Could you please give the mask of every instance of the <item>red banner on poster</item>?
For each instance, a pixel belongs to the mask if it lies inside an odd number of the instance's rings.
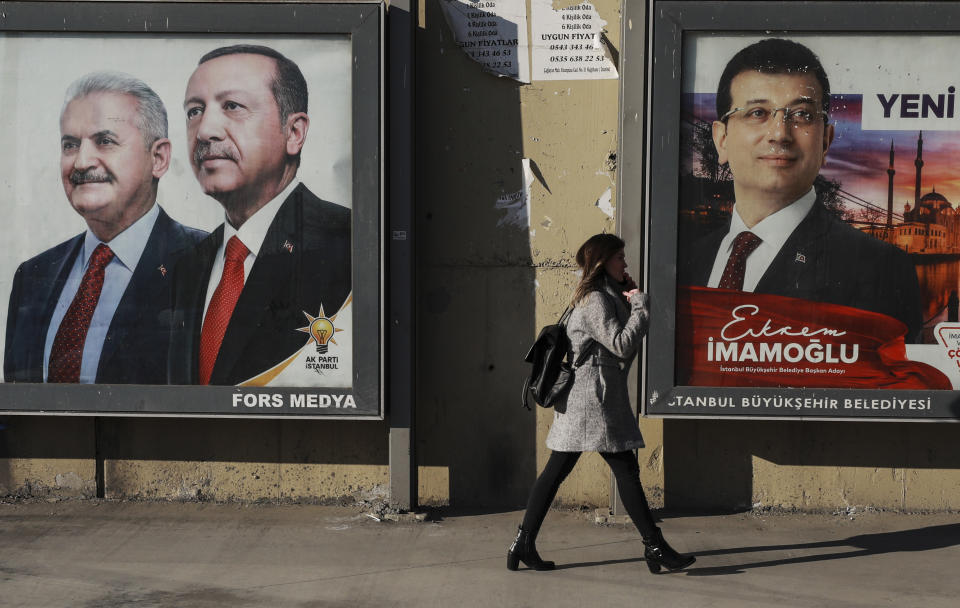
[[[677,341],[678,384],[692,386],[800,387],[805,388],[951,389],[950,381],[943,373],[928,364],[907,360],[904,339],[907,329],[903,323],[889,316],[844,306],[779,296],[699,287],[681,287],[678,294]]]

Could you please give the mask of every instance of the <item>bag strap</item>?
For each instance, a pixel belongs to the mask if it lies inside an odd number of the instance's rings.
[[[580,353],[574,363],[574,368],[578,368],[584,363],[587,358],[595,349],[597,342],[591,338],[590,344],[584,349]]]
[[[591,343],[582,351],[573,364],[573,369],[580,367],[591,353],[596,342],[597,341],[591,339]],[[565,326],[566,323],[573,311],[574,306],[568,306],[561,318],[559,323]]]
[[[521,405],[529,411],[532,411],[528,403],[529,391],[530,379],[531,378],[527,377],[524,382],[523,387],[523,391],[521,399]]]

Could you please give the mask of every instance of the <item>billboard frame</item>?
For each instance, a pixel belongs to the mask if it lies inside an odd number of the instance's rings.
[[[696,2],[651,0],[644,3],[623,2],[623,53],[621,59],[621,105],[619,201],[619,229],[635,253],[631,257],[645,271],[641,285],[652,295],[651,327],[642,352],[638,397],[641,415],[658,418],[787,419],[796,420],[960,421],[960,398],[955,391],[940,391],[680,386],[676,384],[676,346],[681,86],[684,36],[689,33],[754,33],[773,37],[804,33],[960,33],[960,3],[868,2]],[[924,409],[897,409],[889,403],[897,398]],[[758,399],[763,403],[780,402],[776,408],[743,406]]]
[[[384,420],[386,395],[385,343],[386,228],[385,127],[386,123],[385,46],[386,9],[383,0],[363,0],[351,2],[274,3],[91,2],[3,2],[0,33],[146,35],[209,34],[214,42],[217,34],[279,36],[344,35],[350,38],[351,53],[352,137],[352,276],[354,311],[353,387],[349,389],[209,386],[109,385],[0,384],[0,414],[217,417]],[[347,394],[352,395],[357,408],[336,407]],[[312,405],[290,407],[294,401]]]

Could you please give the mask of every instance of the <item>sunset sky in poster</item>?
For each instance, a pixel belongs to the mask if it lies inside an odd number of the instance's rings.
[[[861,131],[861,95],[832,95],[830,121],[835,126],[835,137],[827,157],[827,163],[821,172],[823,176],[840,182],[843,190],[885,209],[887,205],[888,168],[891,137],[894,145],[894,213],[902,213],[905,202],[913,206],[916,174],[914,165],[917,149],[918,131]],[[923,135],[923,161],[921,194],[929,193],[933,189],[944,196],[956,207],[960,201],[960,160],[960,138],[956,131],[925,131]],[[684,94],[685,109],[697,119],[710,122],[715,118],[715,94]],[[848,209],[855,213],[859,208],[848,204]]]

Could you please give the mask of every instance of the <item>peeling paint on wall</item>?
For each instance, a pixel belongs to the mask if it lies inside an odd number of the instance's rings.
[[[607,24],[590,2],[581,2],[559,10],[555,9],[553,0],[532,0],[531,9],[532,49],[532,61],[531,78],[535,80],[572,80],[617,79],[618,75],[614,55],[616,51],[611,48],[604,29]]]
[[[595,204],[599,209],[605,213],[608,217],[613,218],[615,209],[612,204],[612,189],[608,187],[598,199]]]
[[[523,180],[522,189],[518,191],[501,195],[495,203],[495,209],[507,211],[505,215],[499,219],[497,226],[501,227],[505,225],[513,226],[517,228],[530,228],[529,213],[530,188],[533,178],[533,174],[530,164],[530,159],[524,158],[522,162],[522,172]]]
[[[83,491],[90,485],[89,482],[83,479],[76,473],[71,471],[72,472],[58,473],[55,477],[55,483],[57,488],[72,490]]]
[[[440,0],[444,15],[458,45],[470,58],[480,64],[484,70],[498,76],[512,78],[523,83],[530,83],[530,77],[526,4],[526,0]]]

